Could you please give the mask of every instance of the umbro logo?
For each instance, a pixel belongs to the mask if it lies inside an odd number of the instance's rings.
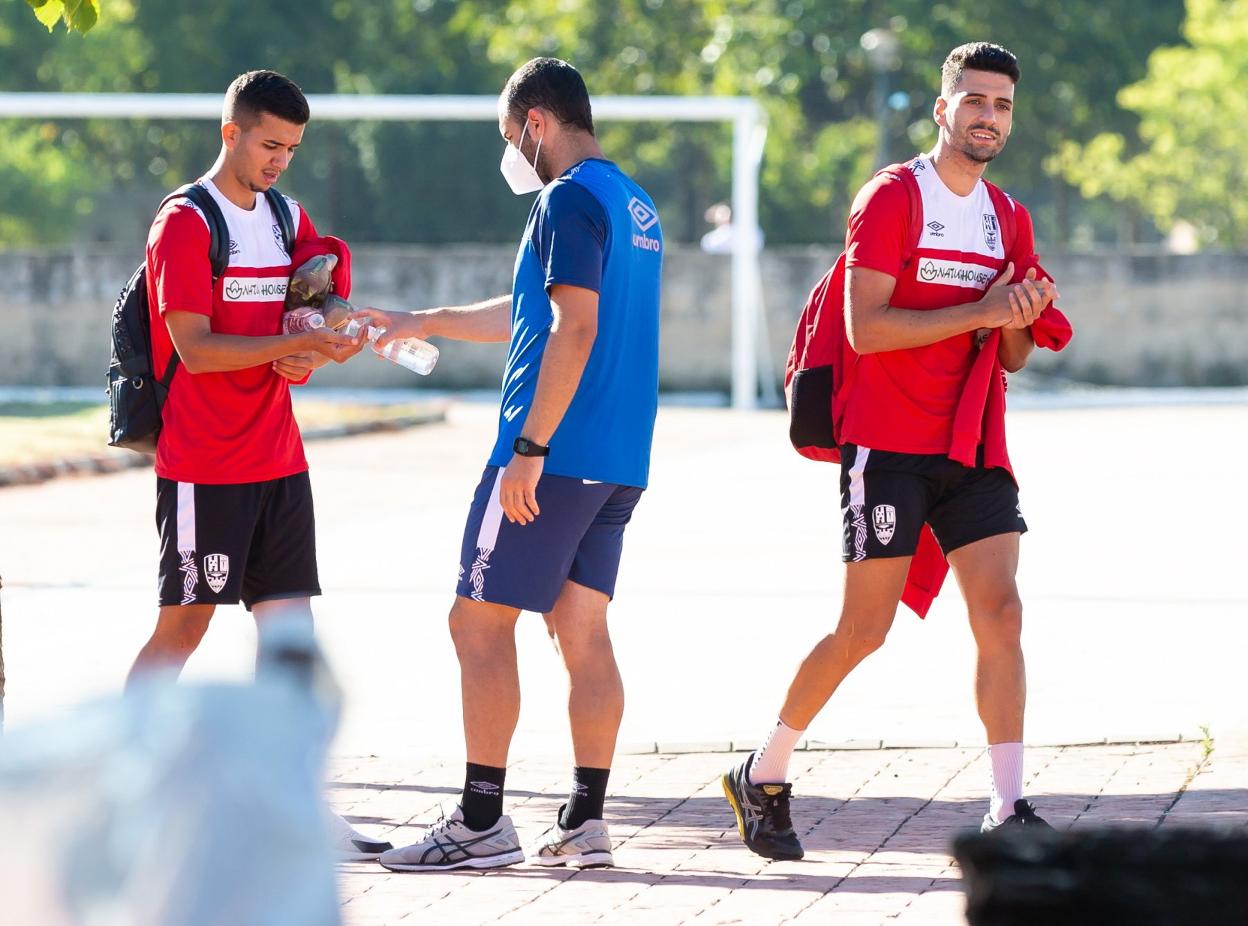
[[[943,233],[945,226],[937,221],[932,221],[927,223],[927,227],[933,237],[943,237]]]
[[[645,234],[649,230],[658,224],[659,218],[656,212],[648,205],[633,196],[630,200],[627,208],[638,229],[632,235],[632,243],[634,247],[654,253],[659,253],[662,247],[661,240],[656,237],[651,237]]]
[[[237,241],[231,238],[229,242],[229,252],[230,256],[238,256],[241,252],[241,247]]]
[[[500,789],[498,785],[494,783],[485,781],[470,781],[469,783],[472,789],[484,794],[496,794]]]
[[[658,216],[655,211],[635,197],[632,197],[628,205],[628,210],[641,232],[649,231],[658,221]]]

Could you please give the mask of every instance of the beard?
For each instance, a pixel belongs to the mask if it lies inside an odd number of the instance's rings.
[[[966,155],[969,159],[978,163],[988,163],[996,157],[1000,152],[1003,146],[999,146],[994,150],[987,150],[979,149],[971,145],[965,145],[958,148],[962,153]]]
[[[553,171],[549,163],[549,159],[545,151],[540,151],[538,155],[534,168],[538,175],[540,180],[545,184],[550,184],[555,178]]]
[[[955,148],[973,161],[986,164],[1000,154],[1005,144],[1005,139],[997,134],[997,143],[990,148],[972,141],[970,133],[974,131],[983,131],[978,127],[973,127],[961,135]]]

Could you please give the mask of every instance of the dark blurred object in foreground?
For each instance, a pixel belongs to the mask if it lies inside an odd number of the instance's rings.
[[[967,899],[967,920],[973,926],[1171,926],[1185,922],[1202,926],[1245,926],[1248,922],[1248,832],[1210,829],[1156,828],[1080,828],[1069,832],[1037,832],[1014,828],[986,834],[965,834],[954,839],[953,852],[962,870]]]

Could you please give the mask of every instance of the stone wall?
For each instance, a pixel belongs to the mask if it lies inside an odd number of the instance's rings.
[[[1061,287],[1063,307],[1075,323],[1076,339],[1063,355],[1040,354],[1034,368],[1092,382],[1138,385],[1219,385],[1248,383],[1248,303],[1243,294],[1248,272],[1248,254],[1179,255],[1108,252],[1055,255],[1045,260]],[[108,357],[108,322],[114,297],[140,259],[140,253],[80,249],[69,251],[0,253],[0,316],[6,320],[6,335],[0,343],[0,385],[102,385]],[[671,247],[665,260],[661,378],[667,390],[726,390],[729,382],[730,278],[728,257],[706,255],[694,248]],[[508,291],[514,255],[511,245],[491,246],[409,247],[360,246],[354,250],[355,302],[389,308],[415,308],[472,301]],[[444,343],[439,369],[426,381],[368,355],[318,374],[320,384],[343,386],[496,387],[505,351],[503,346]],[[763,256],[763,283],[773,370],[782,369],[794,322],[808,291],[836,256],[833,249],[772,249]]]

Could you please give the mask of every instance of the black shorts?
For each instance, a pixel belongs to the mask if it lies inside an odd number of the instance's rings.
[[[316,561],[314,509],[309,474],[305,472],[264,482],[219,485],[182,483],[158,477],[156,521],[160,537],[159,605],[232,604],[241,601],[248,609],[260,601],[320,595]]]
[[[843,561],[913,556],[923,525],[928,523],[945,555],[960,547],[995,535],[1026,532],[1027,527],[1021,513],[1017,488],[1010,474],[1004,469],[983,467],[981,457],[976,468],[967,467],[940,454],[914,454],[870,449],[849,444],[841,446],[841,490],[843,521]]]

